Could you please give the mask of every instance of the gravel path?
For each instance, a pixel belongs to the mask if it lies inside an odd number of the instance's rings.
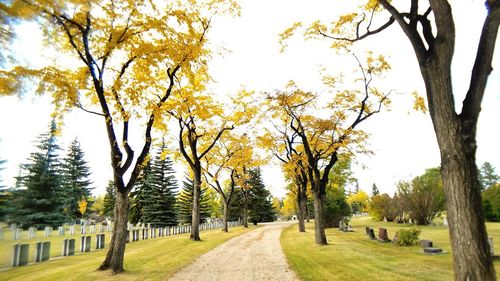
[[[291,223],[270,223],[250,232],[234,238],[198,258],[195,262],[181,270],[169,280],[197,280],[210,281],[214,280],[225,281],[284,280],[282,281],[294,280],[298,280],[294,273],[289,267],[280,246],[279,238],[282,230]]]

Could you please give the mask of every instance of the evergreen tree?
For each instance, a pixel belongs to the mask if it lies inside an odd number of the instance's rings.
[[[260,168],[256,169],[249,170],[250,178],[248,183],[251,187],[250,191],[249,214],[250,219],[255,225],[259,222],[270,222],[275,220],[277,216],[275,208],[273,206],[271,193],[266,189],[263,182]]]
[[[177,197],[177,201],[178,219],[181,223],[188,224],[192,223],[192,215],[193,195],[194,191],[192,179],[186,178],[183,182],[183,188],[180,192]],[[200,223],[204,223],[208,217],[209,219],[211,215],[210,210],[211,209],[206,197],[204,196],[207,189],[201,189],[200,198]]]
[[[0,221],[5,221],[7,212],[7,205],[9,201],[10,194],[11,194],[4,184],[3,186],[3,181],[1,177],[0,178]],[[4,169],[3,165],[6,163],[6,160],[0,160],[0,171]]]
[[[172,226],[177,225],[176,199],[177,182],[175,178],[175,172],[173,169],[173,163],[169,157],[163,157],[163,152],[167,149],[164,140],[162,145],[153,160],[149,169],[150,174],[147,180],[149,181],[148,188],[143,190],[144,194],[143,211],[142,221],[146,223],[151,223],[153,226],[158,227]]]
[[[479,180],[481,184],[481,187],[483,191],[495,185],[500,179],[500,177],[496,174],[495,169],[492,164],[488,162],[484,162],[481,166],[479,172]]]
[[[229,212],[228,221],[236,221],[240,219],[241,221],[243,218],[243,199],[244,201],[243,194],[241,188],[237,187],[236,186],[233,192],[232,199],[229,204]]]
[[[129,221],[134,224],[141,222],[146,222],[143,220],[144,212],[144,206],[151,203],[147,197],[151,193],[153,178],[152,180],[151,167],[152,161],[150,160],[146,162],[146,163],[139,177],[134,185],[134,189],[129,195],[130,200]]]
[[[115,197],[114,181],[109,181],[107,186],[106,189],[106,194],[103,201],[103,215],[105,216],[114,217]]]
[[[79,210],[79,202],[83,199],[87,200],[88,204],[87,208],[90,209],[93,201],[88,199],[91,195],[92,188],[90,186],[92,183],[89,177],[91,174],[87,163],[84,159],[85,155],[76,138],[71,144],[65,157],[62,162],[62,188],[65,194],[65,202],[64,206],[66,215],[74,220],[82,217]]]
[[[372,188],[372,196],[375,196],[380,194],[379,190],[375,183],[373,183]]]
[[[64,223],[66,218],[64,212],[64,194],[61,189],[60,162],[58,158],[59,147],[56,142],[56,126],[54,121],[52,121],[49,132],[41,135],[37,147],[39,151],[32,153],[28,163],[22,165],[23,175],[17,178],[18,184],[22,188],[17,190],[13,193],[14,199],[10,221],[24,227],[35,226],[39,228],[46,226],[50,226],[55,227]]]

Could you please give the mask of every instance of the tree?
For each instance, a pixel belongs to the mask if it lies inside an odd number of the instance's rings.
[[[479,180],[483,191],[493,186],[500,181],[500,177],[496,174],[495,169],[492,165],[492,164],[488,162],[484,162],[481,166],[479,172]]]
[[[402,201],[404,211],[408,212],[410,218],[419,225],[425,225],[430,224],[438,212],[443,211],[445,203],[439,167],[435,168],[427,169],[423,175],[416,177],[410,182],[406,182],[402,181],[397,184],[397,189],[398,195]]]
[[[130,200],[129,221],[134,224],[140,222],[144,223],[144,209],[145,205],[150,204],[148,194],[151,194],[152,184],[154,180],[152,176],[151,159],[148,159],[143,168],[134,186],[134,189],[129,193]]]
[[[490,221],[499,222],[500,220],[500,184],[495,184],[483,192],[483,206],[486,220]]]
[[[255,224],[259,222],[271,222],[275,220],[277,211],[273,205],[271,193],[266,189],[263,182],[260,168],[248,170],[250,177],[248,181],[249,186],[251,186],[250,191],[251,195],[249,205],[249,217],[251,222]]]
[[[1,176],[0,178],[0,221],[6,221],[6,217],[8,209],[7,205],[10,200],[10,191],[3,184]],[[6,160],[1,159],[0,162],[0,170],[1,172],[4,168],[3,166],[6,162]]]
[[[177,201],[178,219],[180,223],[187,224],[192,224],[192,215],[194,191],[194,185],[192,179],[186,178],[183,182],[183,188],[179,193],[177,197]],[[208,217],[209,219],[211,214],[210,210],[211,208],[207,197],[203,196],[207,190],[206,188],[201,188],[200,191],[199,203],[200,209],[200,223],[204,223]]]
[[[286,196],[285,197],[282,202],[282,205],[279,211],[280,215],[285,218],[289,219],[294,215],[298,213],[298,208],[297,203],[296,194],[292,192],[287,192]]]
[[[488,242],[481,200],[481,190],[476,163],[476,141],[477,123],[488,78],[492,70],[492,62],[500,21],[500,2],[496,0],[485,0],[486,15],[483,25],[468,89],[462,105],[461,112],[457,112],[452,82],[451,67],[455,46],[455,22],[449,0],[434,0],[426,1],[412,0],[410,5],[398,7],[390,0],[367,0],[365,5],[357,6],[362,10],[341,16],[338,20],[327,25],[317,21],[310,25],[306,32],[308,38],[327,38],[334,41],[333,48],[345,48],[356,42],[377,34],[387,29],[395,23],[400,27],[413,48],[425,86],[429,111],[431,116],[441,156],[441,173],[446,196],[447,216],[449,224],[456,280],[477,280],[492,281],[496,279]],[[282,40],[290,37],[301,24],[297,23],[282,34]],[[391,14],[387,20],[379,19],[378,15],[388,16],[382,12]]]
[[[373,183],[372,188],[372,196],[379,195],[380,193],[379,189],[378,188],[375,183]]]
[[[49,65],[39,69],[16,65],[9,70],[0,72],[1,93],[18,94],[23,81],[38,81],[37,92],[52,94],[56,114],[60,115],[74,107],[99,115],[106,127],[115,187],[115,221],[109,248],[105,259],[100,266],[100,270],[110,269],[114,273],[122,272],[125,248],[129,203],[129,194],[142,169],[151,145],[153,127],[164,130],[162,121],[164,105],[174,89],[179,90],[180,81],[197,85],[200,75],[206,74],[209,51],[206,36],[213,15],[217,13],[237,12],[237,5],[232,1],[178,1],[165,3],[160,1],[123,1],[106,0],[97,2],[72,0],[63,2],[34,0],[30,1],[14,0],[0,8],[19,21],[32,21],[39,24],[45,38],[56,51],[58,57],[68,58],[52,61],[62,63]],[[143,123],[143,142],[137,154],[129,142],[130,124],[135,118]],[[116,135],[121,132],[121,138]]]
[[[352,194],[351,195],[347,197],[347,201],[350,205],[353,213],[361,213],[366,212],[368,207],[369,201],[369,197],[367,193],[361,190],[356,193]]]
[[[340,153],[351,153],[355,151],[366,152],[362,145],[367,138],[366,132],[355,128],[361,123],[380,111],[382,106],[387,103],[387,96],[371,86],[372,79],[390,68],[388,64],[382,56],[374,58],[370,53],[366,60],[366,67],[362,66],[360,60],[356,58],[362,78],[356,80],[354,85],[359,85],[362,90],[345,88],[341,87],[337,82],[340,78],[329,76],[323,77],[329,93],[333,98],[328,103],[321,99],[319,94],[300,90],[293,82],[289,83],[285,91],[280,91],[268,97],[271,111],[275,118],[280,118],[281,122],[288,125],[301,141],[295,145],[302,146],[307,162],[308,176],[314,196],[315,232],[315,242],[320,245],[326,245],[327,243],[323,218],[323,208],[330,172],[337,161]],[[321,118],[316,116],[319,110],[323,113]]]
[[[62,161],[61,165],[62,179],[62,188],[65,194],[65,201],[64,205],[65,211],[68,217],[74,220],[82,217],[84,213],[80,213],[79,207],[79,203],[82,199],[86,199],[90,197],[92,188],[89,186],[93,183],[89,178],[91,174],[87,163],[84,159],[85,155],[76,138],[71,144],[69,148],[66,156]],[[89,208],[92,206],[89,203]]]
[[[116,194],[116,190],[115,190],[113,181],[109,181],[107,186],[106,187],[106,193],[103,200],[103,213],[101,213],[105,216],[108,216],[112,218],[114,217],[115,202],[117,201],[115,200]]]
[[[151,162],[150,174],[147,179],[149,188],[141,190],[144,194],[144,201],[142,202],[143,210],[142,221],[146,223],[150,223],[155,227],[161,227],[177,225],[177,213],[175,208],[176,202],[176,191],[178,188],[172,161],[166,154],[167,148],[164,139],[162,143]]]
[[[375,195],[370,198],[370,202],[368,212],[373,219],[381,221],[385,218],[388,221],[392,221],[398,216],[398,212],[397,205],[394,199],[390,197],[387,193],[382,193],[384,194]]]
[[[60,163],[58,152],[60,149],[58,145],[56,136],[57,132],[56,124],[52,120],[48,133],[41,134],[37,145],[38,151],[31,154],[29,162],[21,165],[23,173],[17,180],[22,189],[16,189],[13,195],[14,197],[10,217],[11,222],[17,223],[24,228],[32,226],[39,228],[47,226],[55,227],[63,224],[67,218],[64,213],[63,206],[64,194],[61,188]]]
[[[347,201],[346,190],[350,184],[357,182],[352,173],[351,168],[351,159],[341,154],[336,164],[332,169],[328,178],[328,184],[326,188],[326,194],[323,213],[325,227],[334,227],[338,226],[338,222],[351,214],[351,209]]]

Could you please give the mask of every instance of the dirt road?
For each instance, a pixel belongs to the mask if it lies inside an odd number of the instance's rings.
[[[279,239],[282,229],[290,225],[290,223],[269,223],[264,226],[243,235],[234,238],[211,251],[201,256],[192,264],[175,274],[170,280],[174,281],[181,280],[185,281],[190,280],[197,280],[210,281],[214,280],[225,281],[284,280],[282,281],[294,280],[298,280],[293,271],[289,268],[284,255],[281,249]]]

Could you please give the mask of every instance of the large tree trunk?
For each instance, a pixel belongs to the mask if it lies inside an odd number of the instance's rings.
[[[454,112],[450,72],[442,71],[443,66],[435,61],[421,68],[429,96],[429,107],[441,154],[441,172],[447,203],[447,214],[449,225],[449,233],[452,246],[454,271],[456,280],[474,280],[491,281],[496,280],[495,273],[490,253],[482,206],[480,185],[478,178],[475,155],[476,151],[476,124],[465,123],[461,117]]]
[[[243,195],[243,226],[246,228],[248,228],[248,196],[247,191],[243,190],[242,189]]]
[[[114,211],[114,221],[113,230],[111,240],[107,254],[105,259],[100,266],[98,270],[104,270],[111,269],[114,274],[119,273],[124,271],[123,264],[126,243],[127,225],[128,220],[129,200],[128,193],[116,192],[115,206]]]
[[[196,168],[194,172],[193,191],[193,196],[192,219],[192,224],[190,236],[190,239],[194,241],[202,241],[199,234],[200,214],[200,204],[201,182],[201,166]]]
[[[222,231],[224,232],[228,232],[228,218],[229,208],[228,206],[229,204],[230,203],[225,200],[223,200],[223,226]]]
[[[325,194],[315,189],[314,192],[314,206],[315,228],[315,240],[318,245],[325,245],[329,244],[327,242],[325,230],[323,213],[324,195]]]
[[[305,232],[305,220],[307,213],[306,209],[307,201],[307,197],[301,189],[300,187],[298,190],[299,191],[297,196],[298,204],[298,224],[299,232]]]

